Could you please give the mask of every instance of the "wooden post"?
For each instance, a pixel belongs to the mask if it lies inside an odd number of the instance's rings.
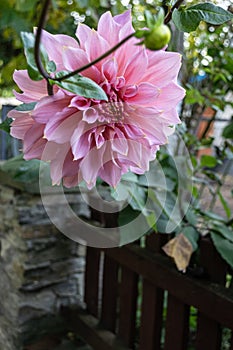
[[[86,304],[87,310],[90,314],[98,318],[99,291],[99,280],[100,258],[100,250],[96,248],[88,247],[87,246],[86,257],[85,282],[84,300]]]
[[[161,335],[163,319],[163,311],[164,291],[156,286],[146,279],[143,279],[143,293],[141,311],[141,325],[140,329],[139,350],[149,350],[160,349]],[[168,239],[168,235],[155,233],[153,233],[146,237],[146,247],[148,250],[158,254],[158,253],[162,254],[161,247],[166,243]]]
[[[200,259],[202,266],[203,266],[207,276],[212,282],[224,285],[226,276],[227,265],[220,256],[211,242],[208,238],[204,238],[201,240],[200,251]],[[205,349],[218,350],[221,348],[221,325],[215,320],[211,319],[211,315],[206,315],[200,312],[199,311],[198,317],[198,321],[196,341],[196,350],[201,350]],[[214,314],[214,308],[213,311]]]

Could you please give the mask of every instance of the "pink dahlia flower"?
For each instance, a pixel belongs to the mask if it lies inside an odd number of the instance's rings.
[[[108,57],[81,73],[84,76],[90,78],[103,88],[108,98],[107,102],[83,97],[65,90],[55,85],[54,96],[47,96],[46,80],[34,81],[29,78],[27,71],[23,70],[15,71],[14,76],[15,81],[23,93],[15,93],[17,99],[25,103],[36,102],[35,108],[30,111],[20,111],[14,110],[9,113],[9,117],[14,119],[11,129],[11,134],[15,137],[23,140],[23,152],[26,160],[34,158],[49,161],[51,166],[51,177],[54,184],[59,184],[63,179],[63,184],[68,187],[76,186],[80,181],[84,180],[90,189],[94,186],[98,176],[112,186],[116,186],[123,174],[129,171],[139,174],[143,173],[149,169],[149,162],[154,159],[157,151],[161,145],[167,143],[167,136],[171,131],[171,127],[180,122],[176,109],[177,105],[184,96],[184,91],[177,83],[177,77],[181,63],[181,55],[176,53],[161,51],[150,51],[141,46],[134,46],[139,41],[133,37]],[[73,71],[95,59],[134,31],[131,22],[131,15],[129,11],[114,17],[108,12],[102,15],[96,31],[83,24],[79,24],[76,34],[78,41],[66,35],[53,35],[43,30],[42,42],[50,59],[56,63],[57,70]]]

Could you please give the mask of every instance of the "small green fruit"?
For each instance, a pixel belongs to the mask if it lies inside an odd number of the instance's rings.
[[[145,37],[144,43],[147,48],[151,50],[157,50],[161,49],[166,45],[168,44],[171,38],[171,32],[168,26],[163,24],[162,25],[154,27],[150,33]]]

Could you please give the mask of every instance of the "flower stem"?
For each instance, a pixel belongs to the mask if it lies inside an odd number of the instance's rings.
[[[36,33],[35,44],[34,52],[35,60],[38,70],[42,76],[46,79],[47,83],[47,87],[48,93],[49,95],[53,95],[53,90],[52,86],[49,81],[50,77],[50,76],[45,69],[42,63],[40,53],[40,44],[41,40],[42,30],[45,24],[46,18],[47,13],[50,5],[50,0],[45,0],[41,15]]]

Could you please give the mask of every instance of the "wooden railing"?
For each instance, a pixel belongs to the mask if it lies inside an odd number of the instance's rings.
[[[191,269],[185,274],[179,273],[169,258],[162,252],[161,247],[168,239],[167,235],[154,233],[146,237],[146,242],[144,248],[137,244],[131,244],[123,247],[103,250],[88,247],[86,257],[85,288],[85,307],[74,310],[64,309],[63,314],[71,329],[76,332],[90,345],[97,350],[129,349],[150,350],[185,350],[189,349],[204,350],[221,350],[223,338],[222,330],[230,332],[233,328],[233,293],[231,289],[226,287],[226,278],[228,267],[218,254],[210,241],[206,238],[201,241],[199,262],[200,266],[196,271]],[[195,330],[190,331],[190,314],[194,309],[197,314]],[[233,340],[229,340],[228,349],[233,349]]]

